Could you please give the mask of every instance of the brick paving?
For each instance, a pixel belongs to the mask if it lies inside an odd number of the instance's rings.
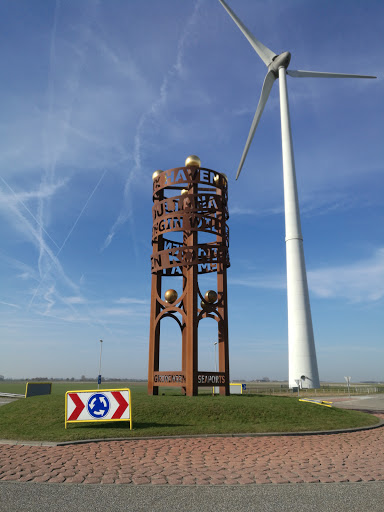
[[[0,445],[0,480],[6,481],[76,483],[180,485],[265,484],[269,483],[352,482],[384,481],[384,427],[372,430],[337,434],[269,437],[227,437],[156,439],[100,442],[61,446]],[[377,416],[384,418],[383,414]]]

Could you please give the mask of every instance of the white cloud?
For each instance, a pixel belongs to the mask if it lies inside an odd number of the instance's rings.
[[[149,304],[149,300],[145,300],[133,298],[122,297],[115,301],[116,304],[130,304],[145,305]]]
[[[266,208],[258,210],[251,208],[234,206],[230,208],[230,216],[245,215],[261,217],[285,213],[284,212],[283,206],[274,208]]]
[[[228,281],[230,285],[235,285],[244,286],[252,288],[258,288],[269,289],[282,290],[286,288],[286,280],[284,275],[278,275],[274,274],[269,276],[261,276],[242,278],[230,278]]]
[[[23,280],[32,279],[36,281],[38,280],[38,275],[35,269],[21,261],[15,258],[12,258],[0,252],[0,258],[11,268],[16,270],[21,273],[16,275],[18,278]]]
[[[134,147],[133,154],[134,166],[129,175],[125,183],[123,203],[122,208],[103,243],[102,250],[106,249],[111,243],[118,230],[129,220],[132,220],[132,206],[131,187],[137,175],[141,170],[143,154],[143,146],[145,135],[145,130],[147,123],[157,117],[167,103],[171,79],[173,80],[177,77],[182,77],[184,73],[183,62],[185,50],[190,41],[190,33],[197,20],[198,12],[200,8],[201,0],[195,3],[193,12],[186,22],[181,36],[178,41],[177,46],[176,60],[172,67],[165,75],[162,82],[156,99],[152,102],[147,110],[142,114],[138,123],[134,140]],[[138,252],[136,247],[134,247],[136,253]]]
[[[328,193],[323,195],[317,191],[314,193],[310,193],[300,198],[300,212],[302,217],[308,217],[332,214],[336,211],[345,211],[354,208],[357,202],[356,197],[351,195],[336,193],[330,194]],[[230,208],[230,216],[245,215],[263,217],[275,215],[279,215],[284,213],[284,205],[283,202],[278,206],[258,209],[250,207],[236,205]],[[368,202],[362,203],[360,199],[359,208],[368,205]]]
[[[31,217],[35,222],[43,233],[47,236],[56,247],[60,248],[56,242],[42,225],[41,220],[38,220],[31,210],[25,203],[25,202],[37,199],[40,201],[50,199],[59,189],[65,185],[66,181],[60,181],[56,184],[47,185],[43,183],[39,190],[33,191],[29,191],[15,192],[14,190],[2,176],[0,179],[10,192],[12,194],[4,194],[0,189],[0,207],[9,217],[11,222],[17,221],[18,228],[22,226],[22,230],[25,230],[26,223],[20,223],[20,218],[24,217],[21,212],[24,210],[28,213],[28,217]],[[17,208],[19,203],[23,208]]]
[[[314,270],[308,272],[308,280],[310,288],[317,296],[325,298],[345,298],[352,302],[358,302],[375,301],[384,297],[384,248],[379,248],[372,257],[347,265]]]
[[[73,297],[68,297],[64,299],[64,302],[70,304],[84,304],[87,302],[85,298],[80,296],[71,296]]]
[[[5,202],[7,203],[18,202],[25,206],[24,203],[31,200],[38,199],[45,199],[53,196],[59,189],[67,184],[68,180],[66,179],[58,180],[58,183],[45,184],[36,190],[26,190],[17,192],[13,189],[9,185],[4,178],[0,177],[0,178],[4,185],[8,188],[12,195],[6,195],[1,193],[1,203]]]
[[[147,317],[148,313],[143,311],[139,312],[137,310],[130,308],[121,308],[115,307],[117,308],[105,308],[100,310],[100,314],[104,315],[108,317],[110,316],[115,317],[130,317],[135,316],[133,317],[143,316]]]
[[[19,308],[18,309],[21,307],[15,304],[10,303],[2,301],[0,301],[0,304],[8,306],[15,308]]]
[[[335,266],[312,270],[307,271],[308,283],[310,291],[317,296],[321,298],[336,299],[346,299],[351,302],[369,302],[376,301],[384,297],[384,248],[380,248],[375,251],[372,257],[351,264]],[[286,279],[285,275],[274,274],[251,277],[232,278],[228,280],[229,284],[254,288],[281,290],[286,288]]]

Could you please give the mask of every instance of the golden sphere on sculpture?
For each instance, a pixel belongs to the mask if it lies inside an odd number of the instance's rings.
[[[207,302],[203,301],[202,300],[200,304],[201,308],[201,309],[205,310],[208,306]]]
[[[156,170],[152,175],[152,180],[154,180],[160,176],[160,174],[164,171],[160,170]]]
[[[176,301],[178,297],[178,294],[174,289],[170,289],[165,292],[165,299],[168,303],[172,304]]]
[[[188,156],[185,162],[185,167],[199,167],[199,169],[201,165],[201,161],[199,157],[195,155],[192,155]]]
[[[184,195],[188,194],[188,189],[182,189],[181,191],[181,195]]]
[[[217,300],[217,293],[213,290],[209,290],[205,293],[204,298],[205,302],[212,304],[216,302]]]
[[[152,175],[152,180],[154,180],[160,176],[160,174],[161,174],[165,171],[158,169],[160,170],[156,170]]]
[[[215,175],[213,180],[215,184],[218,184],[220,179],[220,175],[225,179],[223,180],[228,181],[227,177],[225,173],[219,173]]]

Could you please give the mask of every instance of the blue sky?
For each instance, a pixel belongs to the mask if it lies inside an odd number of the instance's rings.
[[[234,179],[267,69],[217,0],[124,0],[5,1],[0,4],[0,57],[2,64],[0,134],[0,268],[2,284],[0,294],[0,374],[9,377],[64,377],[97,376],[100,338],[104,340],[102,375],[113,377],[147,378],[151,242],[152,171],[181,166],[189,154],[199,154],[203,166],[227,173],[229,180],[230,242],[229,303],[230,378],[288,378],[283,192],[278,82],[274,85],[239,180]],[[291,69],[378,75],[378,80],[287,79],[304,241],[320,380],[340,380],[350,374],[353,381],[384,378],[383,116],[383,78],[382,25],[384,5],[381,1],[227,0],[229,4],[255,36],[276,53],[292,51]],[[180,369],[180,345],[175,326],[165,325],[161,348],[161,370]],[[214,325],[201,327],[199,351],[200,370],[214,369]]]

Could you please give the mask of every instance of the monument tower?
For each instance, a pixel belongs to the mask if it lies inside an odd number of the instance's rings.
[[[201,167],[200,159],[192,154],[185,162],[185,167],[179,167],[165,171],[156,171],[153,175],[153,217],[151,269],[152,279],[149,345],[148,394],[157,395],[160,386],[177,386],[182,388],[183,393],[189,396],[197,395],[199,386],[218,386],[221,395],[229,395],[228,319],[227,314],[227,277],[226,270],[229,266],[228,233],[227,179],[225,174]],[[161,320],[169,316],[176,321],[180,329],[181,356],[180,369],[176,371],[159,371]],[[217,320],[219,365],[218,371],[198,371],[198,332],[199,322],[207,317]],[[201,290],[199,286],[199,274],[216,273],[217,279],[216,290]],[[180,297],[174,288],[163,291],[162,279],[169,276],[179,281]]]

